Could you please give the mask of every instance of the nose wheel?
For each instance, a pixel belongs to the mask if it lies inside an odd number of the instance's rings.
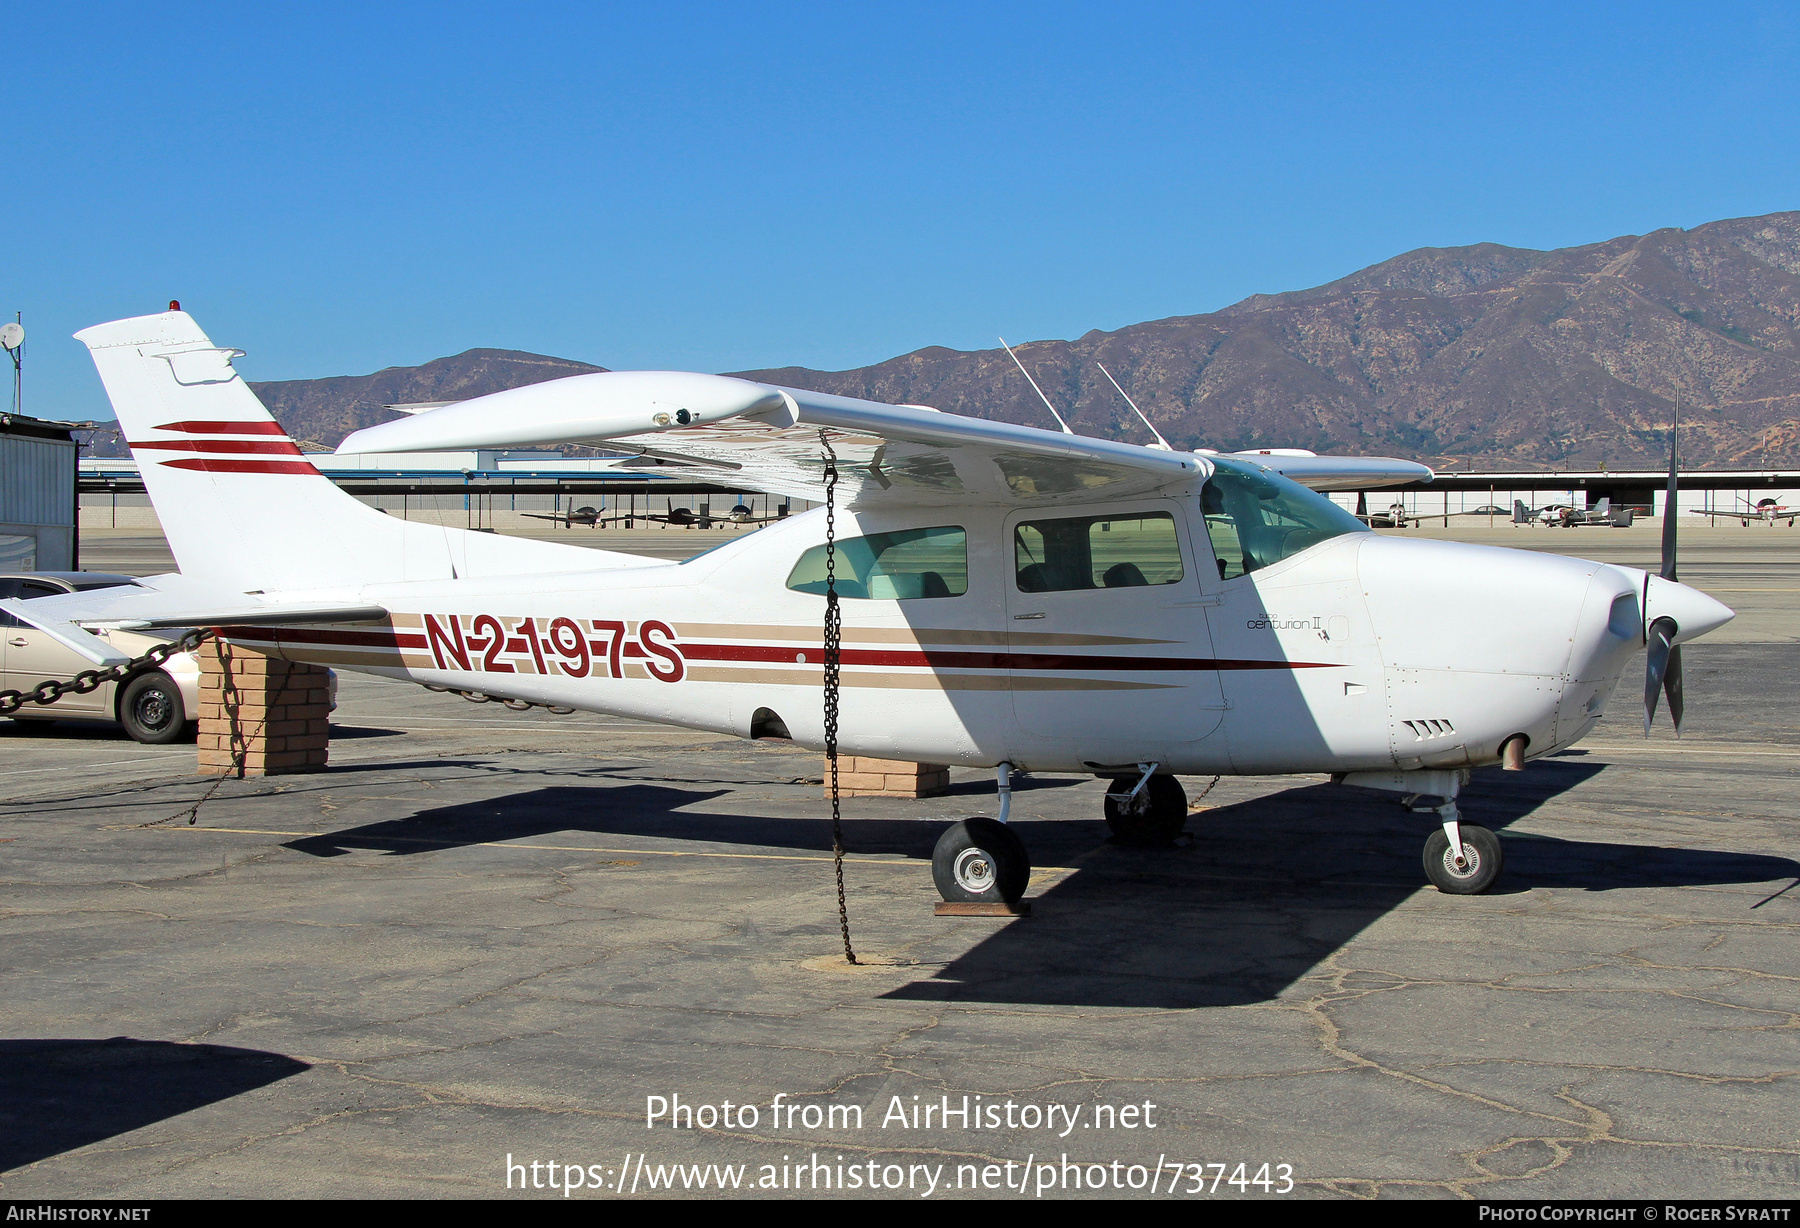
[[[1479,894],[1489,889],[1498,877],[1503,866],[1503,853],[1497,837],[1489,830],[1479,826],[1457,823],[1460,849],[1452,846],[1449,832],[1443,828],[1433,831],[1425,842],[1423,854],[1424,869],[1431,882],[1442,892],[1453,894]]]

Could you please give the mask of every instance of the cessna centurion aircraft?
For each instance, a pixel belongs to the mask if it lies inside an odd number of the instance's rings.
[[[437,408],[352,434],[342,450],[361,453],[506,448],[582,442],[712,467],[729,486],[818,501],[836,471],[835,587],[842,615],[840,747],[846,754],[997,769],[1000,817],[954,824],[933,859],[938,888],[951,901],[1016,902],[1030,872],[1025,848],[1005,823],[1011,770],[1087,772],[1114,779],[1105,815],[1121,838],[1167,842],[1187,818],[1177,774],[1329,773],[1341,783],[1396,792],[1437,815],[1423,855],[1430,881],[1456,894],[1486,890],[1501,868],[1497,838],[1460,818],[1455,799],[1472,766],[1522,763],[1569,746],[1593,728],[1631,655],[1650,645],[1647,715],[1664,689],[1680,722],[1680,644],[1726,623],[1733,611],[1675,580],[1671,549],[1661,575],[1541,553],[1379,536],[1321,494],[1429,478],[1423,465],[1373,458],[1183,453],[703,374],[613,371],[578,375]],[[224,627],[233,640],[279,656],[455,689],[822,748],[827,519],[823,508],[794,516],[681,563],[407,522],[366,508],[318,473],[233,370],[238,351],[213,345],[186,313],[174,310],[83,330],[181,570],[135,587],[0,604],[104,665],[120,659],[86,628]]]

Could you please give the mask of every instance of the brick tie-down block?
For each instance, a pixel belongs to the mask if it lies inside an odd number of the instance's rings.
[[[291,662],[245,648],[219,636],[205,641],[196,653],[201,665],[198,722],[198,774],[206,775],[260,776],[320,770],[327,763],[329,730],[328,671],[322,666]]]
[[[851,797],[877,796],[918,798],[945,791],[950,783],[948,766],[840,755],[838,760],[840,796]],[[824,786],[828,796],[830,781],[830,762],[824,762]]]

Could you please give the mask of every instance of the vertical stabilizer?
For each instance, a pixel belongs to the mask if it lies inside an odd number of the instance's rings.
[[[184,311],[175,311],[99,325],[75,334],[89,348],[180,569],[187,576],[244,589],[295,590],[382,579],[449,577],[448,554],[440,548],[441,568],[421,558],[408,568],[404,527],[340,491],[314,467],[246,385],[231,363],[242,352],[216,346]]]
[[[341,491],[315,468],[247,386],[232,364],[243,352],[215,345],[185,311],[174,311],[98,325],[75,334],[89,348],[182,574],[248,592],[291,592],[397,581],[640,565],[645,559],[413,523],[380,513]]]

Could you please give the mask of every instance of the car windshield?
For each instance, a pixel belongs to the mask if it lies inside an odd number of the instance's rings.
[[[1215,472],[1202,489],[1202,506],[1221,579],[1231,579],[1270,565],[1328,539],[1345,534],[1368,531],[1366,525],[1326,497],[1284,477],[1243,462],[1214,457]]]

